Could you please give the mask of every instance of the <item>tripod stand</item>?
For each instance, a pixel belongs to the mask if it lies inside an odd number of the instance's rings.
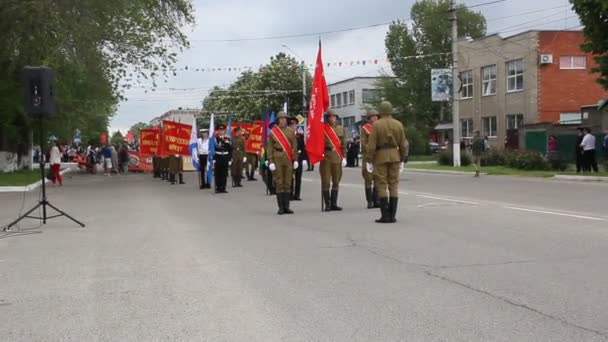
[[[76,223],[84,228],[85,225],[50,203],[47,198],[46,193],[45,167],[44,159],[42,158],[44,149],[43,123],[43,119],[39,118],[40,147],[41,153],[39,165],[40,169],[42,193],[42,197],[37,205],[35,206],[5,227],[3,230],[8,232],[12,227],[25,218],[41,219],[44,225],[48,219],[64,216]],[[42,217],[29,216],[32,212],[41,207],[42,207]],[[58,214],[51,216],[47,216],[47,206],[53,209],[60,214]]]

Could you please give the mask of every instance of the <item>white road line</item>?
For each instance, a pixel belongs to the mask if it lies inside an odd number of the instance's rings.
[[[596,217],[594,217],[579,215],[565,213],[552,211],[539,210],[523,208],[519,207],[503,206],[503,208],[514,210],[529,212],[547,214],[561,216],[576,218],[597,221],[607,221],[607,219]]]
[[[415,196],[423,198],[432,199],[446,201],[460,203],[474,205],[480,205],[480,203],[467,201],[453,199],[447,198],[439,197],[424,195],[417,195]]]

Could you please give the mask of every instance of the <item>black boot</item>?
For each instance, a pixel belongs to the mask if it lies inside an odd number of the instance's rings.
[[[370,188],[365,188],[365,193],[367,204],[367,209],[371,209],[374,208],[373,196],[372,189]]]
[[[181,173],[179,173],[179,184],[185,184],[185,182],[183,180],[183,174]]]
[[[391,223],[393,223],[397,222],[396,219],[396,215],[398,204],[398,197],[390,197],[389,201],[390,217]]]
[[[340,211],[343,209],[337,205],[338,195],[338,190],[332,190],[331,193],[331,210],[334,211]]]
[[[171,185],[175,185],[176,181],[175,174],[173,173],[171,173],[170,176],[169,175]]]
[[[372,188],[372,199],[374,206],[374,208],[380,208],[380,204],[377,190],[374,188]]]
[[[377,223],[391,223],[390,211],[388,198],[383,197],[379,199],[380,205],[381,214],[381,218],[374,221]]]
[[[331,207],[331,202],[330,191],[322,191],[322,195],[324,203],[324,211],[328,212],[332,210]]]
[[[160,176],[161,180],[165,180],[166,178],[165,173],[161,171],[160,174]]]
[[[291,193],[285,192],[283,194],[282,192],[283,204],[284,210],[286,214],[293,214],[295,213],[291,210],[290,209],[290,201]]]
[[[282,193],[277,193],[276,196],[277,200],[277,204],[279,209],[277,213],[278,215],[282,215],[285,214],[285,210],[283,202]]]

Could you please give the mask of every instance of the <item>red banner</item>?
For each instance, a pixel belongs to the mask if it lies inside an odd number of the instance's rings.
[[[189,147],[190,137],[192,126],[190,125],[164,120],[163,123],[163,127],[161,137],[161,155],[165,156],[171,154],[177,154],[185,156],[190,156]]]
[[[148,156],[158,154],[158,150],[160,139],[160,129],[141,129],[140,132],[139,153],[143,156]]]
[[[253,153],[258,153],[262,150],[263,128],[264,124],[261,120],[259,121],[254,121],[251,125],[251,129],[249,130],[250,134],[250,138],[248,140],[246,144],[246,152]]]
[[[233,134],[236,127],[240,127],[242,131],[250,131],[251,129],[252,124],[250,123],[237,123],[233,122],[232,124]]]
[[[152,156],[143,156],[140,152],[136,151],[129,151],[129,162],[128,171],[142,171],[147,172],[153,170],[152,160]]]
[[[310,162],[314,164],[324,159],[325,143],[323,121],[323,114],[329,105],[329,98],[328,91],[323,69],[321,42],[319,40],[319,46],[310,100],[306,134],[306,148]]]

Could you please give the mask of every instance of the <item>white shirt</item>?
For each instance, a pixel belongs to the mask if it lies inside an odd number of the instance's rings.
[[[61,154],[58,147],[57,146],[53,146],[51,149],[50,154],[50,158],[49,163],[52,164],[60,164],[61,162]]]
[[[209,146],[209,140],[208,138],[203,140],[202,138],[198,138],[197,143],[198,154],[201,155],[206,155],[208,154]]]
[[[583,139],[581,145],[582,146],[584,151],[586,151],[595,149],[596,143],[596,139],[594,135],[590,134],[586,134]]]

